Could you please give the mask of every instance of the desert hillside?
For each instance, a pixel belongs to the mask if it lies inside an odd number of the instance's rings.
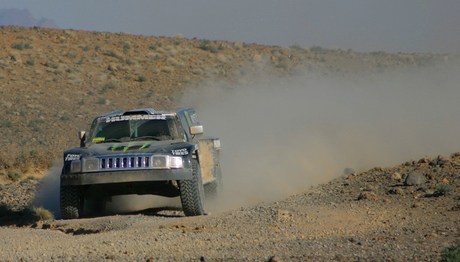
[[[287,76],[302,67],[324,73],[332,73],[346,76],[351,75],[384,71],[388,68],[423,66],[450,59],[450,56],[426,54],[387,54],[383,52],[357,53],[352,50],[328,49],[315,46],[306,50],[296,46],[284,47],[182,38],[179,34],[174,38],[97,32],[4,26],[0,28],[0,131],[1,137],[0,144],[9,149],[0,154],[0,169],[4,175],[14,170],[15,174],[26,174],[37,169],[46,169],[54,159],[59,158],[63,150],[77,144],[76,134],[78,130],[85,130],[94,116],[117,110],[149,107],[164,109],[183,106],[179,101],[186,90],[199,88],[207,79],[220,80],[235,84],[241,81],[250,81],[266,75]]]

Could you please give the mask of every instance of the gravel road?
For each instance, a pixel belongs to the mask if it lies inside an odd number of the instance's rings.
[[[260,203],[256,205],[198,217],[184,217],[182,211],[150,209],[135,213],[74,220],[56,220],[33,222],[26,219],[28,213],[23,195],[33,196],[35,186],[39,184],[38,180],[31,179],[4,184],[0,193],[0,199],[5,213],[0,217],[0,261],[229,261],[437,261],[443,249],[451,245],[458,237],[459,224],[460,194],[457,169],[460,165],[459,155],[450,158],[440,157],[410,162],[391,168],[374,168],[358,175],[347,169],[347,175],[309,189],[303,192],[275,202]],[[421,174],[424,179],[415,185],[407,186],[408,177],[415,172]],[[440,185],[444,190],[445,196],[439,194]]]

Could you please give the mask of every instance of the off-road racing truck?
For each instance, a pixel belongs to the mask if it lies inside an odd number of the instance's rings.
[[[138,194],[139,195],[150,194],[168,197],[175,197],[180,196],[182,208],[186,216],[192,216],[205,214],[205,198],[217,196],[221,188],[222,177],[219,159],[220,147],[220,139],[203,137],[203,127],[199,122],[195,110],[190,108],[173,111],[157,111],[149,108],[126,111],[117,111],[97,117],[92,124],[88,135],[83,131],[79,131],[80,147],[69,149],[64,152],[64,164],[61,176],[60,197],[60,205],[62,217],[68,219],[79,218],[87,214],[91,208],[104,208],[103,204],[97,204],[103,199],[118,195]]]

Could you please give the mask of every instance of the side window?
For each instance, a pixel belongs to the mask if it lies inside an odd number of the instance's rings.
[[[187,140],[191,139],[191,134],[189,132],[190,129],[189,118],[185,117],[188,115],[185,112],[183,113],[179,113],[180,119],[181,120],[183,129],[186,135]]]
[[[194,126],[199,125],[199,123],[197,115],[195,111],[193,110],[188,110],[184,112],[187,118],[188,123],[190,126]]]

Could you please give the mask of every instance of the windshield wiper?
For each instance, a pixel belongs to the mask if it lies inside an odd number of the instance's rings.
[[[161,139],[157,137],[153,136],[142,136],[140,137],[132,138],[131,141],[146,140],[150,140],[148,139],[154,140],[161,141]]]

